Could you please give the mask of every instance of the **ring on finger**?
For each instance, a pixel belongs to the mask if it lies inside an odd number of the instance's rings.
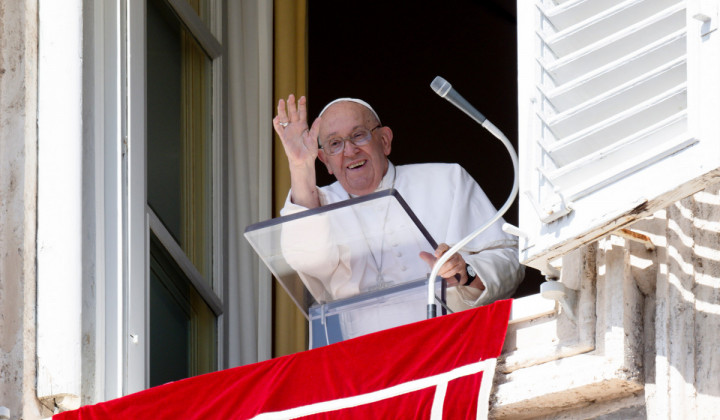
[[[283,127],[287,127],[289,124],[289,122],[280,122],[279,125]]]

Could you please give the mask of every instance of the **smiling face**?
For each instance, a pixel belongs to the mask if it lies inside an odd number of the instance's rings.
[[[318,155],[319,159],[325,164],[330,174],[333,174],[347,192],[354,195],[364,195],[374,192],[380,183],[388,168],[388,162],[387,157],[391,152],[392,132],[389,127],[380,127],[372,131],[372,139],[368,143],[361,146],[355,146],[349,141],[345,142],[344,150],[337,155],[329,156],[320,148]],[[320,123],[319,138],[320,144],[324,145],[328,139],[338,137],[347,138],[359,128],[372,129],[378,125],[378,121],[370,110],[358,103],[345,101],[333,104],[323,113]]]

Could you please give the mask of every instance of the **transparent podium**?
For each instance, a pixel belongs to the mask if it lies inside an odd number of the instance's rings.
[[[397,191],[391,189],[251,225],[246,228],[245,237],[309,321],[310,331],[310,349],[370,333],[426,319],[428,265],[419,257],[420,251],[433,252],[436,243]],[[436,298],[444,302],[444,282],[437,281]]]

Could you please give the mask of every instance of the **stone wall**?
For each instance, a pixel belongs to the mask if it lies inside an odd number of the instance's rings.
[[[717,339],[720,323],[720,185],[714,185],[630,226],[636,237],[618,234],[609,236],[563,257],[561,281],[577,296],[568,311],[557,303],[552,311],[542,310],[511,323],[498,372],[491,415],[496,418],[558,418],[569,419],[592,418],[615,419],[642,418],[716,418],[720,412],[720,349]],[[532,306],[532,299],[516,301],[515,306]]]
[[[41,417],[41,408],[35,397],[35,265],[37,142],[36,132],[37,62],[38,29],[37,22],[37,0],[22,0],[0,2],[0,405],[9,409],[11,418],[33,419]]]
[[[717,418],[720,408],[720,351],[717,338],[720,328],[720,185],[716,185],[679,202],[667,209],[665,232],[656,236],[658,242],[666,241],[664,249],[659,246],[657,283],[654,296],[650,295],[649,300],[654,298],[654,335],[646,334],[648,340],[654,339],[654,345],[647,348],[654,353],[654,364],[647,367],[646,393],[648,402],[648,412],[651,417],[696,418]]]

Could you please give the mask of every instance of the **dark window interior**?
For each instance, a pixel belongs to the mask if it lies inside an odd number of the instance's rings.
[[[357,97],[368,101],[378,113],[384,125],[390,126],[394,133],[391,161],[395,164],[426,162],[455,162],[461,164],[479,183],[496,207],[503,205],[512,186],[512,165],[504,146],[470,118],[432,91],[429,84],[438,74],[449,81],[454,88],[500,129],[517,147],[517,77],[515,0],[455,0],[440,2],[351,1],[311,0],[308,4],[309,55],[308,88],[309,119],[314,119],[325,104],[338,97]],[[541,274],[527,267],[525,280],[515,297],[539,292]],[[334,181],[322,165],[318,164],[318,183],[324,186]],[[504,217],[509,222],[517,225],[517,202]]]

